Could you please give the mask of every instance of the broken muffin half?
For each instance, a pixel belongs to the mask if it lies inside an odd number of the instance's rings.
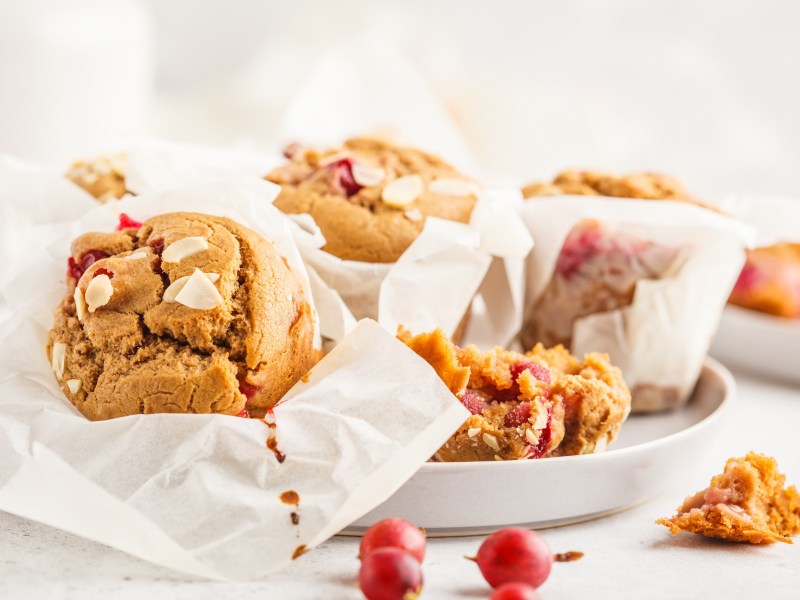
[[[589,354],[580,361],[561,346],[548,349],[538,345],[525,354],[498,348],[483,352],[474,346],[458,348],[440,330],[415,336],[401,327],[397,336],[430,364],[471,415],[434,456],[435,460],[447,462],[530,459],[591,453],[603,450],[617,435],[630,410],[631,396],[619,369],[610,364],[605,354]]]

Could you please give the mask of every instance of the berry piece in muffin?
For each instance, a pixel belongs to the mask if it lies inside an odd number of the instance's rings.
[[[786,318],[800,318],[800,243],[783,243],[770,246],[761,247],[747,251],[747,261],[731,294],[729,301],[733,304],[754,310]]]
[[[110,200],[122,198],[127,192],[125,180],[126,164],[126,154],[113,154],[100,157],[93,161],[77,160],[66,173],[66,177],[86,191],[99,201],[104,203]]]
[[[263,416],[308,370],[318,357],[313,347],[313,316],[307,299],[297,279],[272,244],[253,231],[229,219],[193,213],[171,213],[149,219],[137,228],[129,227],[113,233],[87,233],[73,240],[68,269],[67,292],[57,310],[46,350],[58,382],[68,399],[89,419],[98,420],[135,414],[162,412],[244,414]]]
[[[320,151],[291,145],[285,153],[290,162],[269,172],[266,178],[283,188],[274,205],[288,214],[309,213],[320,228],[327,242],[323,249],[339,258],[365,262],[388,263],[396,261],[420,233],[428,216],[467,223],[477,200],[478,186],[439,158],[416,149],[399,147],[377,139],[357,138],[346,141],[341,147]]]
[[[777,542],[792,543],[790,536],[800,533],[800,496],[794,486],[785,487],[785,476],[778,471],[777,462],[773,458],[751,452],[743,458],[732,458],[728,460],[722,473],[713,477],[708,488],[686,499],[678,509],[678,515],[668,519],[660,519],[655,522],[669,528],[671,535],[684,531],[729,541],[761,544]]]
[[[472,345],[462,349],[456,346],[439,330],[414,336],[401,328],[397,336],[432,366],[452,392],[472,414],[459,429],[436,453],[435,460],[447,462],[530,459],[571,454],[582,454],[604,449],[616,436],[630,409],[630,395],[619,370],[609,364],[603,355],[588,355],[583,362],[573,357],[562,347],[547,349],[539,345],[526,355],[497,348],[484,353]]]
[[[539,342],[549,345],[562,344],[570,346],[575,321],[588,315],[620,309],[632,303],[637,283],[643,279],[660,279],[670,272],[680,257],[679,248],[660,245],[627,233],[615,231],[607,225],[595,220],[584,220],[575,225],[566,238],[556,262],[555,270],[545,289],[527,316],[520,337],[527,347]]]

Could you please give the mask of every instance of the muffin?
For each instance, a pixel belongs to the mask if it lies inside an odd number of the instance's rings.
[[[326,239],[325,251],[342,259],[374,263],[394,263],[419,235],[428,216],[465,223],[469,222],[479,189],[474,183],[439,158],[416,149],[399,147],[377,139],[357,138],[346,141],[342,147],[320,151],[291,145],[284,153],[290,161],[269,173],[265,178],[282,186],[282,191],[273,204],[287,214],[311,214]]]
[[[126,163],[126,157],[124,153],[103,156],[93,161],[78,160],[74,163],[66,174],[67,178],[82,188],[98,200],[103,203],[113,199],[120,199],[128,192],[125,181]]]
[[[655,522],[669,528],[672,535],[685,531],[729,541],[762,544],[777,542],[792,543],[790,537],[800,532],[800,496],[794,486],[785,488],[785,476],[779,473],[776,459],[751,452],[743,458],[731,458],[727,462],[723,473],[713,477],[708,488],[688,497],[678,509],[678,515],[668,519],[660,519]]]
[[[87,233],[73,240],[67,275],[67,292],[56,311],[46,351],[59,384],[67,398],[89,419],[99,420],[135,414],[164,413],[210,413],[263,416],[311,367],[317,358],[313,345],[314,317],[299,283],[273,245],[251,230],[227,218],[191,213],[168,213],[145,221],[142,225],[111,233]]]
[[[558,254],[553,272],[543,290],[529,300],[519,339],[527,348],[538,342],[548,345],[562,344],[573,348],[575,327],[579,320],[624,309],[634,303],[638,282],[663,280],[677,274],[695,250],[687,245],[658,243],[592,218],[578,221],[568,233]],[[591,171],[565,171],[556,176],[552,182],[534,183],[523,188],[523,195],[533,203],[537,198],[558,195],[623,198],[656,201],[673,201],[691,204],[717,212],[714,208],[701,203],[677,180],[668,176],[647,172],[617,175]],[[634,412],[650,412],[676,408],[689,397],[685,387],[653,382],[643,378],[631,385]],[[597,347],[592,350],[611,351],[611,347]],[[621,361],[623,357],[615,356],[615,360]]]
[[[539,344],[526,355],[498,348],[483,353],[474,346],[458,348],[439,330],[415,336],[401,328],[397,336],[433,367],[448,387],[472,414],[437,452],[433,459],[445,462],[534,459],[555,456],[585,454],[604,450],[616,437],[630,410],[631,397],[619,370],[611,365],[606,355],[590,354],[581,361],[559,346],[548,350]]]
[[[529,184],[522,189],[522,193],[525,198],[560,195],[604,196],[611,197],[697,202],[680,181],[665,175],[647,172],[640,172],[623,175],[617,175],[594,171],[567,170],[560,173],[550,182],[538,182]]]
[[[730,303],[746,308],[786,318],[800,319],[800,243],[784,243],[762,247],[747,251],[747,261],[729,299]]]

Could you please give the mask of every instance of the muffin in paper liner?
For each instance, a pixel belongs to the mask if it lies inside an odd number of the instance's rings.
[[[524,324],[519,337],[528,348],[535,342],[569,344],[572,353],[607,352],[614,364],[620,367],[633,395],[633,412],[651,412],[682,407],[692,392],[725,303],[744,262],[744,249],[753,243],[753,229],[718,212],[686,201],[609,198],[596,195],[539,197],[526,200],[520,212],[537,244],[528,260]]]
[[[285,219],[253,190],[233,184],[214,184],[145,195],[95,207],[81,217],[82,199],[57,199],[76,210],[76,219],[49,224],[37,220],[55,200],[48,194],[49,182],[42,180],[38,196],[17,207],[19,246],[3,253],[3,261],[15,259],[22,267],[2,292],[12,313],[0,321],[0,455],[0,509],[96,540],[157,564],[198,576],[220,579],[253,579],[282,568],[385,500],[410,477],[451,434],[468,414],[425,362],[374,322],[362,322],[284,396],[263,421],[216,414],[139,414],[102,421],[88,421],[66,402],[43,352],[53,310],[64,291],[68,241],[81,231],[113,229],[121,210],[143,220],[168,205],[176,210],[212,211],[250,226],[275,244],[307,290],[309,286]],[[26,241],[28,234],[46,232],[53,237]]]
[[[513,210],[519,201],[518,194],[484,190],[437,157],[413,148],[400,147],[370,137],[347,140],[341,147],[321,151],[293,146],[287,148],[288,163],[271,170],[266,179],[284,186],[274,205],[296,217],[298,223],[317,236],[316,242],[299,242],[305,261],[319,276],[320,282],[342,298],[342,314],[322,321],[333,324],[322,333],[333,336],[346,329],[347,311],[355,318],[374,318],[392,331],[400,324],[419,330],[440,327],[460,341],[467,334],[473,300],[478,293],[486,310],[478,314],[494,343],[507,343],[521,320],[523,261],[533,243]]]

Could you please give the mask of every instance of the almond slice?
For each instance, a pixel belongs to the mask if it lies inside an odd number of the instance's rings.
[[[496,436],[486,433],[485,432],[482,436],[483,441],[490,447],[495,451],[499,451],[500,449]]]
[[[66,381],[66,384],[71,394],[76,394],[80,390],[82,382],[78,379],[70,379]]]
[[[467,197],[473,195],[477,196],[479,191],[477,185],[473,182],[464,179],[450,178],[439,178],[432,181],[428,186],[428,190],[433,193],[456,197]]]
[[[172,263],[177,263],[184,259],[204,251],[208,249],[208,242],[204,237],[198,236],[192,236],[177,240],[164,249],[161,256],[163,262]]]
[[[532,429],[527,429],[525,432],[525,436],[528,443],[534,446],[538,444],[539,440],[537,436]]]
[[[548,419],[548,415],[546,409],[538,413],[535,420],[534,425],[533,425],[535,429],[540,430],[544,429],[546,427]]]
[[[148,254],[147,250],[144,248],[139,248],[129,255],[123,258],[126,260],[136,260],[146,258]]]
[[[170,303],[176,302],[176,298],[189,280],[191,276],[187,275],[176,280],[166,289],[163,295],[163,301]],[[202,273],[208,278],[211,283],[215,283],[219,280],[220,276],[218,273]]]
[[[416,208],[405,211],[404,213],[407,219],[414,222],[418,222],[423,220],[423,216],[420,210]]]
[[[483,430],[479,427],[475,427],[477,428],[469,428],[467,431],[468,436],[471,438],[477,437],[476,436]]]
[[[76,286],[74,293],[74,299],[76,307],[76,315],[79,321],[81,321],[86,313],[87,307],[82,290]]]
[[[354,180],[360,185],[364,187],[370,187],[378,185],[384,181],[386,174],[384,169],[379,167],[375,167],[361,163],[355,162],[352,166],[352,172]]]
[[[55,342],[52,349],[52,356],[51,363],[52,369],[59,381],[62,379],[65,366],[66,345],[62,342]]]
[[[110,278],[106,274],[101,274],[96,276],[92,279],[87,287],[85,294],[85,300],[88,305],[88,310],[91,314],[98,308],[107,304],[112,296],[114,291]]]
[[[193,273],[183,287],[175,297],[175,301],[190,308],[202,310],[208,310],[216,307],[223,302],[222,298],[214,284],[209,279],[200,269],[195,269]]]
[[[384,203],[394,208],[404,208],[411,204],[421,195],[424,190],[424,183],[422,179],[419,175],[408,175],[396,179],[387,184],[383,189],[381,196]]]

